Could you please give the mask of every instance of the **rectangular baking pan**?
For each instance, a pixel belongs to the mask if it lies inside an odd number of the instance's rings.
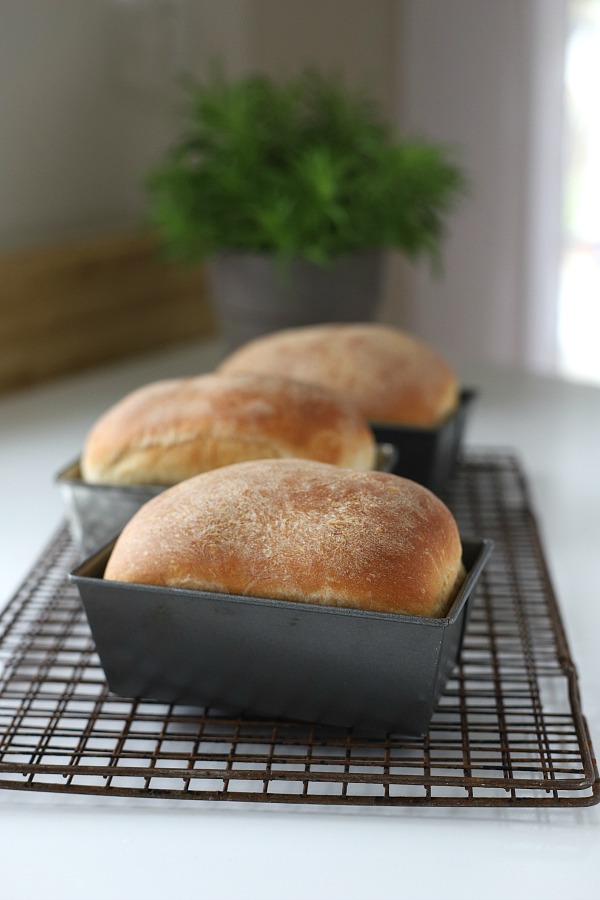
[[[473,390],[462,390],[460,396],[459,406],[442,424],[435,428],[414,427],[371,422],[371,427],[378,442],[392,443],[398,451],[397,461],[392,470],[396,474],[409,478],[427,487],[437,494],[443,494],[459,462],[468,412],[477,392]]]
[[[446,617],[437,619],[363,611],[217,593],[114,582],[102,578],[114,541],[76,567],[68,577],[78,588],[110,690],[119,696],[170,702],[361,729],[371,733],[391,732],[406,735],[423,735],[459,653],[473,592],[493,546],[490,541],[463,541],[463,559],[468,575]]]
[[[70,530],[83,555],[88,556],[115,537],[122,528],[144,503],[165,490],[165,486],[151,485],[112,485],[87,483],[81,479],[80,459],[76,459],[55,476],[62,495]],[[392,443],[382,442],[378,445],[377,470],[391,472],[396,466],[398,451]]]

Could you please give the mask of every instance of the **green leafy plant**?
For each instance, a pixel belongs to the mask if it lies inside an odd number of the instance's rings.
[[[446,226],[446,219],[464,190],[466,178],[442,145],[400,137],[380,117],[374,103],[358,92],[346,90],[337,79],[307,71],[283,85],[262,76],[252,76],[233,82],[217,74],[203,84],[188,83],[183,133],[162,164],[148,176],[151,220],[164,239],[165,248],[171,256],[195,262],[225,251],[273,254],[278,259],[302,258],[320,264],[363,250],[396,248],[412,259],[424,254],[437,263]]]

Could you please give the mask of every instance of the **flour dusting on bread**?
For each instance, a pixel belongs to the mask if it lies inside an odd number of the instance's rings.
[[[110,579],[358,608],[430,616],[444,615],[451,601],[462,572],[460,539],[454,518],[443,502],[423,486],[388,473],[352,471],[317,462],[298,460],[266,460],[237,464],[200,475],[162,493],[144,506],[125,528],[108,563],[105,576]]]
[[[191,378],[171,379],[146,385],[123,398],[100,418],[88,434],[81,462],[83,479],[94,483],[171,485],[205,471],[241,461],[268,458],[305,458],[361,470],[374,468],[376,461],[376,443],[368,423],[352,402],[321,386],[304,383],[284,376],[252,373],[229,375],[212,373]]]
[[[248,372],[279,373],[329,388],[352,400],[369,421],[429,427],[437,426],[457,408],[459,397],[457,377],[448,363],[430,346],[400,329],[381,323],[335,323],[282,330],[254,339],[231,353],[221,364],[220,371],[225,373]]]

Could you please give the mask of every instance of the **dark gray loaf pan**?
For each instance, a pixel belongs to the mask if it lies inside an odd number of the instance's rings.
[[[143,504],[165,490],[165,486],[151,485],[113,485],[88,483],[82,480],[79,458],[63,469],[56,477],[62,495],[70,530],[83,556],[88,556],[113,539]],[[392,443],[379,443],[378,447],[377,470],[392,472],[396,465],[398,452]]]
[[[476,585],[492,548],[491,541],[463,541],[463,559],[468,575],[446,618],[437,619],[353,610],[284,601],[106,581],[102,577],[113,543],[108,545],[77,567],[69,576],[79,590],[110,690],[119,696],[188,704],[365,730],[419,736],[425,734],[440,695],[460,652],[466,619]]]
[[[460,395],[459,407],[436,428],[416,427],[370,422],[377,441],[390,443],[396,447],[398,453],[396,463],[391,471],[397,474],[411,479],[427,487],[439,495],[443,495],[459,463],[469,409],[476,396],[476,392],[472,390],[463,390]]]

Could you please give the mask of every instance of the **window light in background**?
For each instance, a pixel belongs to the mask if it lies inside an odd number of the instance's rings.
[[[571,18],[565,64],[566,164],[564,202],[564,238],[558,313],[559,368],[563,375],[600,384],[600,350],[599,346],[600,324],[600,0],[571,0],[570,7]]]

